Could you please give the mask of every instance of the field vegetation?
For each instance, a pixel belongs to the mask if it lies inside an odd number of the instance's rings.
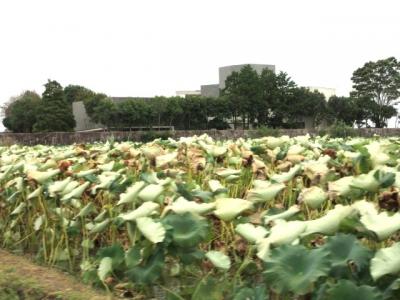
[[[14,146],[0,148],[0,246],[13,252],[33,254],[37,262],[63,269],[82,278],[85,282],[122,296],[138,299],[351,299],[398,299],[400,295],[400,246],[399,239],[400,221],[399,204],[400,175],[399,164],[400,140],[396,138],[339,138],[302,136],[291,138],[286,136],[216,141],[205,135],[187,138],[156,140],[147,143],[115,142],[62,146]]]

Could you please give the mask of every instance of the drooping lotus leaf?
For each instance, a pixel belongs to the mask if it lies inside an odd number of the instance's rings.
[[[72,191],[79,186],[79,182],[77,181],[72,181],[70,182],[69,182],[65,188],[59,193],[62,195],[66,195],[70,193]]]
[[[26,204],[25,202],[21,202],[10,214],[11,215],[15,215],[21,213],[26,208]]]
[[[332,268],[331,273],[333,276],[342,277],[349,273],[350,271],[355,272],[363,272],[369,265],[369,261],[372,256],[372,251],[361,244],[354,235],[344,234],[340,233],[334,236],[330,237],[329,236],[327,241],[322,248],[327,250],[330,254],[330,259]]]
[[[168,164],[174,161],[176,158],[178,154],[178,152],[173,152],[162,155],[156,156],[155,160],[156,162],[156,167],[160,168],[163,167]]]
[[[344,197],[350,194],[352,190],[351,185],[353,181],[354,177],[352,176],[345,176],[335,181],[329,182],[328,183],[328,189],[331,194],[338,196],[342,196]]]
[[[268,234],[268,230],[264,227],[260,226],[254,226],[253,224],[249,223],[244,223],[246,224],[241,224],[237,225],[235,229],[237,233],[238,233],[248,241],[252,243],[256,243],[259,240],[263,238]]]
[[[117,205],[120,205],[126,203],[130,203],[134,201],[135,201],[136,197],[141,189],[144,187],[145,183],[146,182],[140,181],[139,181],[135,183],[130,187],[129,186],[126,192],[121,194],[118,202]]]
[[[360,189],[366,191],[370,192],[374,192],[378,191],[380,186],[379,181],[375,178],[374,173],[375,175],[376,170],[372,170],[367,174],[362,174],[353,178],[353,180],[351,184],[352,187]]]
[[[275,184],[271,184],[267,187],[263,188],[256,188],[249,190],[246,199],[250,201],[257,202],[264,202],[273,200],[278,194],[280,192],[286,187],[285,184],[281,183],[277,183]]]
[[[121,176],[119,173],[115,172],[104,172],[104,173],[99,175],[98,178],[100,182],[99,184],[95,185],[92,189],[92,194],[96,194],[97,190],[100,189],[107,189]]]
[[[379,249],[375,254],[371,261],[370,266],[370,270],[372,278],[376,281],[383,276],[389,274],[398,274],[400,271],[400,243],[396,243],[390,247],[386,248]]]
[[[154,244],[162,242],[164,240],[166,231],[162,224],[160,222],[156,222],[152,219],[148,217],[141,217],[136,219],[136,221],[138,228],[143,235]]]
[[[145,261],[138,265],[130,269],[126,273],[127,277],[132,281],[139,284],[149,284],[153,282],[158,279],[161,275],[164,268],[164,256],[162,250],[156,250],[156,252],[152,255]]]
[[[66,179],[59,181],[57,181],[49,185],[48,189],[50,197],[54,197],[57,193],[61,193],[67,186],[71,181],[72,179],[71,177],[67,177]]]
[[[308,293],[312,288],[312,284],[318,280],[319,278],[327,275],[330,269],[329,252],[323,249],[315,249],[311,250],[299,245],[294,246],[286,245],[271,250],[270,258],[266,260],[264,273],[267,283],[274,291],[280,294],[285,294],[291,292],[297,295],[303,295]]]
[[[56,170],[51,170],[43,172],[37,171],[28,171],[27,175],[28,177],[28,178],[32,179],[41,184],[49,180],[54,176],[60,173],[60,170],[58,169],[54,169]]]
[[[298,205],[294,205],[290,207],[285,211],[281,213],[275,214],[267,214],[264,218],[264,222],[265,224],[269,224],[270,222],[275,220],[282,219],[284,220],[287,219],[300,212],[300,207],[299,209]]]
[[[157,199],[161,194],[164,190],[164,188],[162,185],[156,184],[149,184],[141,190],[138,194],[138,198],[139,198],[144,201],[153,201]]]
[[[198,203],[193,201],[189,201],[182,197],[180,197],[174,201],[168,208],[178,214],[182,214],[188,212],[194,213],[197,214],[204,214],[211,211],[216,207],[215,203]]]
[[[219,300],[224,299],[223,291],[220,284],[218,284],[218,280],[215,278],[210,277],[212,276],[206,276],[202,278],[201,278],[196,287],[192,295],[191,300],[197,300],[212,299]]]
[[[132,211],[127,213],[123,213],[118,216],[119,217],[126,221],[133,221],[141,217],[147,217],[149,216],[159,208],[159,204],[154,202],[145,202],[140,206],[136,209]]]
[[[306,236],[315,233],[320,233],[328,235],[334,234],[338,229],[341,221],[352,213],[353,213],[354,209],[350,206],[344,206],[339,204],[333,209],[328,211],[326,215],[320,218],[313,220],[309,221],[305,221],[306,225],[306,229],[302,234],[302,236]]]
[[[208,251],[205,255],[212,263],[215,267],[222,269],[227,270],[230,268],[231,264],[231,262],[228,256],[219,251]]]
[[[363,225],[369,230],[375,232],[379,240],[383,240],[386,239],[396,232],[400,230],[400,213],[397,213],[391,216],[389,216],[387,212],[383,212],[375,215],[363,215],[360,220]]]
[[[229,221],[233,219],[238,215],[244,211],[252,208],[253,206],[252,202],[246,200],[235,198],[220,198],[215,201],[216,206],[216,210],[214,212],[215,215],[219,218],[225,221]]]
[[[358,286],[353,282],[349,280],[340,280],[328,290],[327,289],[327,294],[325,299],[330,300],[378,300],[383,299],[383,295],[379,291],[377,288],[371,286],[365,285]]]
[[[190,248],[196,246],[205,239],[208,233],[209,227],[207,221],[203,218],[193,214],[187,212],[179,215],[175,214],[170,214],[165,217],[162,221],[165,225],[171,228],[172,239],[172,243],[180,247]]]
[[[107,277],[112,271],[112,258],[108,257],[105,257],[101,259],[98,269],[97,273],[100,280],[103,281],[107,278]]]
[[[36,197],[40,196],[41,192],[42,193],[43,188],[44,187],[40,186],[37,188],[27,196],[27,198],[28,200]]]
[[[84,170],[77,172],[79,173],[77,173],[73,175],[77,178],[82,178],[86,176],[94,174],[98,172],[98,169],[87,169],[89,170]]]
[[[86,205],[84,206],[76,216],[75,218],[84,217],[91,213],[96,211],[95,204],[94,206],[93,202],[90,202]]]
[[[294,166],[287,172],[279,174],[275,174],[272,176],[271,177],[271,181],[278,183],[281,183],[286,182],[292,180],[295,175],[300,172],[301,168],[302,167],[298,164]]]
[[[321,207],[323,204],[327,199],[327,195],[325,191],[319,187],[315,186],[311,186],[313,187],[307,188],[302,190],[299,196],[298,201],[303,203],[308,207],[315,209]]]
[[[99,233],[103,231],[104,231],[111,221],[111,220],[107,218],[103,221],[94,225],[90,230],[89,232],[90,234]]]
[[[231,169],[227,168],[223,168],[216,171],[216,175],[220,176],[221,177],[225,178],[229,176],[235,175],[239,175],[241,172],[241,170]]]
[[[72,198],[80,198],[82,194],[90,184],[90,182],[86,182],[81,185],[77,187],[69,193],[65,195],[61,198],[61,201],[66,201]]]

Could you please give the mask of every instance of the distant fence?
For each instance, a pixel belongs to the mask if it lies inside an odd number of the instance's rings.
[[[45,144],[52,145],[61,145],[77,143],[91,143],[95,142],[106,141],[112,138],[116,141],[140,141],[149,132],[133,131],[102,131],[100,132],[62,132],[40,133],[0,133],[0,145],[22,144],[27,145]],[[260,135],[260,132],[256,130],[177,130],[168,132],[168,136],[173,138],[186,137],[196,135],[207,134],[217,140],[256,137]],[[391,136],[400,136],[400,128],[362,128],[356,130],[360,136],[369,137],[374,135],[378,135],[386,137]],[[312,135],[318,134],[316,130],[304,129],[278,129],[278,135],[284,135],[295,136],[304,135],[308,133]],[[162,134],[167,134],[164,130]]]

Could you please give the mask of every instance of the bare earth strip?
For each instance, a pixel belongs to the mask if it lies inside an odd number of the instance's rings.
[[[25,281],[29,289],[33,286],[43,291],[46,295],[45,299],[67,299],[76,300],[80,299],[95,300],[107,300],[112,298],[102,293],[95,291],[89,287],[81,283],[74,277],[66,274],[54,269],[37,265],[33,263],[26,258],[12,254],[3,250],[0,250],[0,279],[13,281],[14,280],[20,281],[23,286]]]

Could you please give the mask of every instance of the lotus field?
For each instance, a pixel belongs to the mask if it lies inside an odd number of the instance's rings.
[[[218,141],[205,136],[176,139],[158,140],[145,144],[129,142],[111,142],[86,145],[54,146],[21,146],[1,147],[0,172],[1,187],[0,206],[0,246],[15,252],[30,254],[40,263],[68,270],[88,283],[103,287],[116,294],[137,299],[384,299],[400,299],[400,216],[399,209],[400,171],[400,139],[369,138],[333,139],[326,137],[271,137]]]

